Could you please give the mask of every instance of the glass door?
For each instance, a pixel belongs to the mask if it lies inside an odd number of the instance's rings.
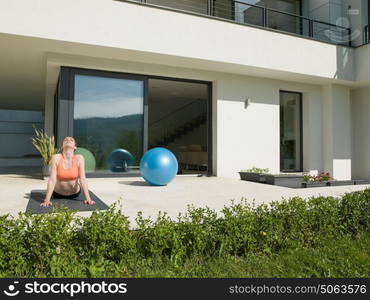
[[[144,80],[138,80],[105,76],[79,74],[75,74],[74,79],[74,90],[73,133],[79,147],[91,153],[95,162],[95,172],[101,173],[110,172],[139,172],[139,163],[144,151]]]
[[[302,172],[302,93],[282,91],[280,93],[280,169],[284,172]]]
[[[152,147],[165,147],[172,151],[175,155],[179,154],[178,162],[187,170],[212,173],[211,96],[211,82],[173,79],[165,77],[151,77],[143,75],[84,69],[62,66],[55,98],[54,112],[55,124],[54,132],[56,137],[57,147],[60,147],[65,136],[74,136],[78,147],[87,162],[85,170],[89,177],[112,177],[130,175],[136,176],[140,174],[140,161],[144,153]]]

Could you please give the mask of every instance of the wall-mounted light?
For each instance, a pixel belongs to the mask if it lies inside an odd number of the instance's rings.
[[[245,109],[251,104],[251,100],[248,96],[244,102],[244,107]]]

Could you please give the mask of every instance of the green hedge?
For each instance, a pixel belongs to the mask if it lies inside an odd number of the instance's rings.
[[[89,218],[82,218],[64,207],[54,207],[51,213],[36,215],[20,212],[17,219],[7,215],[0,217],[0,276],[26,277],[31,276],[63,277],[78,274],[93,276],[99,273],[101,268],[111,270],[125,268],[125,260],[128,265],[133,265],[135,261],[148,261],[162,257],[168,259],[174,266],[182,264],[185,260],[199,257],[214,258],[233,256],[241,257],[253,254],[262,254],[271,255],[287,250],[302,247],[319,247],[323,241],[344,236],[353,238],[370,232],[370,189],[363,191],[349,193],[340,198],[328,197],[315,197],[305,200],[297,197],[268,204],[256,206],[244,200],[224,208],[221,215],[208,208],[197,208],[189,206],[187,212],[180,214],[177,220],[171,220],[166,213],[159,213],[156,219],[145,218],[139,213],[136,219],[138,226],[137,230],[131,230],[128,217],[124,216],[121,207],[117,209],[117,203],[111,205],[107,211],[95,211]]]

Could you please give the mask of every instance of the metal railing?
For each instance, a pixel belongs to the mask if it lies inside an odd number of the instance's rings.
[[[195,100],[167,114],[159,119],[154,121],[149,124],[150,132],[150,142],[151,144],[159,140],[163,140],[167,138],[170,134],[175,129],[185,124],[190,120],[201,116],[207,112],[207,105],[205,105],[204,101]]]
[[[171,112],[167,114],[159,119],[154,121],[148,125],[152,126],[162,121],[163,120],[173,117],[173,115],[179,112],[183,112],[185,108],[189,106],[193,106],[194,104],[198,104],[199,102],[199,100],[195,100],[191,102],[182,106]]]
[[[139,2],[169,8],[176,10],[200,14],[222,19],[226,19],[238,23],[258,26],[292,34],[309,37],[314,39],[331,43],[351,46],[351,29],[349,28],[316,20],[302,16],[266,7],[233,0],[227,1],[199,0],[178,0],[174,1],[166,0],[128,0],[130,1]]]

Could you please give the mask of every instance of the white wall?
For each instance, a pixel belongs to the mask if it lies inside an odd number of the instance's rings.
[[[320,88],[312,88],[303,92],[303,143],[304,147],[303,152],[303,169],[316,174],[323,171],[323,152],[322,154],[323,133],[322,129],[323,123],[323,114],[322,105],[323,97]]]
[[[352,142],[353,156],[353,162],[352,177],[358,179],[369,179],[370,171],[370,98],[370,87],[357,89],[351,91],[352,124],[353,144]]]
[[[271,75],[273,71],[286,72],[308,76],[316,76],[332,80],[333,78],[352,81],[354,77],[353,61],[353,49],[348,49],[345,58],[337,46],[247,26],[149,7],[136,4],[109,0],[50,0],[46,1],[40,0],[27,1],[19,0],[1,0],[0,5],[0,30],[4,33],[109,47],[124,49],[128,51],[136,51],[134,56],[138,61],[149,58],[159,64],[173,64],[186,66],[201,65],[207,70],[213,64],[213,70],[223,72],[242,68],[244,73],[248,70],[263,71],[265,76]],[[215,67],[214,63],[224,63]],[[148,56],[156,54],[155,58]]]
[[[217,103],[217,133],[218,169],[221,176],[236,177],[236,171],[253,167],[269,168],[270,172],[275,174],[280,172],[280,149],[279,90],[285,90],[303,93],[303,141],[304,171],[312,171],[317,172],[322,171],[322,150],[320,146],[322,142],[322,106],[321,91],[319,86],[282,81],[270,80],[259,78],[236,76],[230,76],[217,81],[218,96]],[[251,105],[244,109],[244,101],[247,97],[251,98]]]
[[[351,179],[351,161],[352,157],[351,146],[351,132],[352,134],[351,125],[350,95],[350,91],[348,87],[333,85],[323,86],[323,139],[322,143],[323,147],[323,160],[324,172],[329,172],[336,180],[344,180]]]
[[[217,102],[217,129],[218,169],[218,175],[228,177],[237,177],[240,170],[250,168],[254,166],[261,168],[269,168],[271,173],[279,173],[279,90],[277,84],[255,78],[231,76],[217,80],[218,97]],[[247,97],[251,99],[251,104],[245,110],[244,102]]]

